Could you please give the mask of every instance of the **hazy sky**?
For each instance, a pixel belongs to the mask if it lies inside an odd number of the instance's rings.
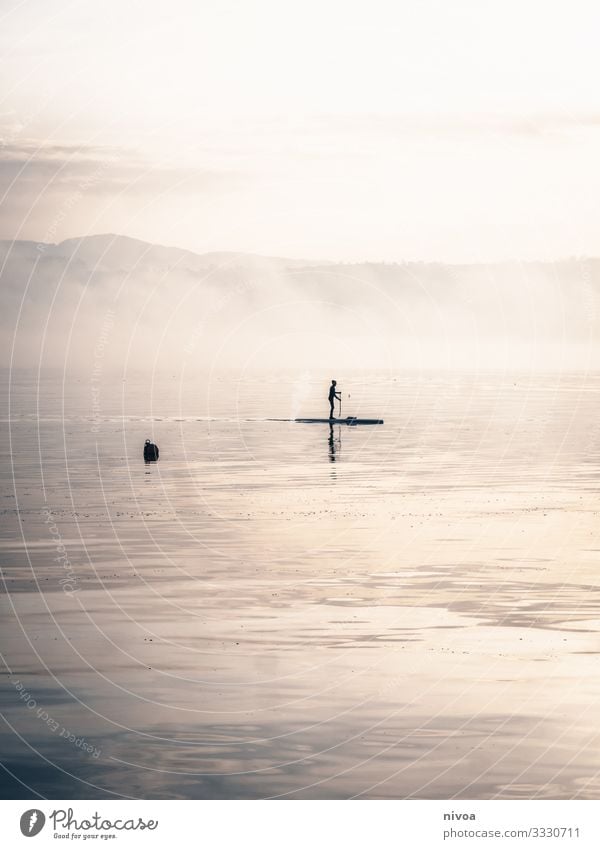
[[[216,249],[344,260],[368,259],[483,260],[508,257],[541,258],[600,253],[600,86],[600,7],[597,2],[537,0],[411,0],[305,0],[300,4],[277,0],[170,0],[77,0],[0,0],[0,237],[53,241],[88,233],[115,232],[203,252]]]

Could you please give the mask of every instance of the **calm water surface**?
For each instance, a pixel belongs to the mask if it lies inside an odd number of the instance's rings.
[[[328,374],[204,375],[182,384],[177,377],[69,378],[56,373],[3,375],[2,450],[1,788],[5,797],[286,798],[597,798],[600,793],[600,568],[600,377],[593,375],[337,375],[343,394],[343,414],[385,418],[384,427],[301,425],[288,421],[298,415],[326,416]],[[160,462],[145,466],[140,449],[148,436],[160,445]]]

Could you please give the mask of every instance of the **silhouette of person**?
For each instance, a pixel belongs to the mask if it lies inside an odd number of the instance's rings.
[[[336,399],[341,401],[341,393],[336,390],[336,380],[332,380],[328,395],[330,407],[330,412],[329,419],[334,419],[334,404]]]

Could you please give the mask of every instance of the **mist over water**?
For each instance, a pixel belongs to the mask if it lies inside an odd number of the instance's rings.
[[[373,369],[431,369],[560,370],[596,368],[600,365],[598,334],[600,327],[600,260],[584,259],[552,263],[512,263],[453,266],[422,263],[392,264],[322,264],[230,254],[199,255],[108,235],[74,240],[57,246],[4,242],[0,251],[3,360],[6,365],[56,367],[71,372],[133,369],[185,378],[203,371],[226,368],[244,372],[274,368]]]

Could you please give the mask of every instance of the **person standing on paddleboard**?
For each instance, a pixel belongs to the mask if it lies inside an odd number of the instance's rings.
[[[329,391],[330,414],[329,419],[334,419],[334,404],[336,399],[341,401],[341,393],[336,390],[336,380],[332,380],[332,382]]]

